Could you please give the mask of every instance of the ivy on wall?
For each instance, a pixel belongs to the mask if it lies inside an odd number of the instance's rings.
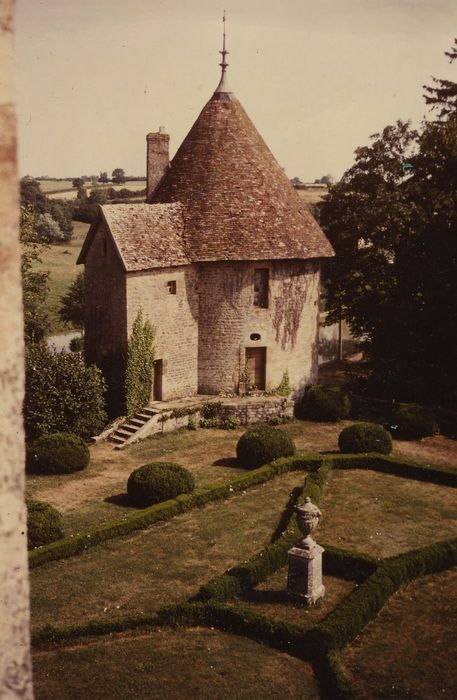
[[[154,355],[154,348],[153,343],[155,334],[155,330],[149,320],[143,321],[143,316],[141,308],[133,324],[131,336],[128,341],[125,381],[126,405],[127,415],[131,415],[148,404],[151,395]]]

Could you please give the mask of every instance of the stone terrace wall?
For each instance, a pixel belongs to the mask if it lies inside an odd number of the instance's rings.
[[[270,397],[267,399],[251,399],[247,398],[243,403],[238,402],[234,403],[224,402],[219,412],[221,418],[225,419],[230,416],[239,416],[241,424],[246,425],[262,422],[267,423],[277,418],[282,419],[284,418],[289,419],[293,418],[294,408],[294,402],[289,399],[281,397]]]

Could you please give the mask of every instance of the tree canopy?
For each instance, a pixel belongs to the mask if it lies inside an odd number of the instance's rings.
[[[400,399],[452,405],[457,399],[457,374],[455,370],[455,344],[457,329],[457,113],[445,102],[446,110],[438,121],[427,121],[418,133],[407,123],[399,121],[373,136],[371,144],[356,150],[355,163],[330,190],[321,207],[321,222],[336,251],[336,257],[327,267],[325,282],[328,320],[346,319],[355,335],[366,340],[374,362],[373,382],[376,390]]]
[[[79,329],[83,329],[84,323],[84,272],[79,272],[74,280],[65,294],[60,297],[60,307],[58,313],[61,319],[68,324]]]

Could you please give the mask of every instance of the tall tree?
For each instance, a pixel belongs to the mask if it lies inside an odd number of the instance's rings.
[[[124,183],[126,181],[125,172],[122,168],[115,168],[112,172],[112,179],[113,183],[120,184]]]
[[[84,325],[84,272],[80,272],[76,277],[65,294],[59,298],[61,305],[58,312],[61,319],[72,326],[82,330]]]
[[[440,79],[432,77],[434,85],[430,86],[423,86],[426,92],[424,96],[427,105],[431,105],[431,109],[437,109],[439,118],[445,118],[451,114],[457,112],[457,83],[446,79]],[[451,64],[457,57],[457,38],[455,38],[453,47],[445,53]]]
[[[38,270],[36,266],[41,262],[40,254],[43,248],[38,241],[35,229],[36,218],[31,210],[21,206],[21,220],[20,237],[22,253],[21,258],[21,268],[23,295],[24,325],[24,336],[26,343],[38,342],[44,338],[50,327],[50,322],[46,306],[47,295],[49,291],[48,282],[49,273]]]

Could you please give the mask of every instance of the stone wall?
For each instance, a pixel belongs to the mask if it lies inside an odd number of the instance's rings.
[[[155,359],[163,361],[163,390],[162,399],[167,400],[197,393],[198,312],[198,280],[196,267],[190,266],[182,266],[173,268],[157,269],[144,272],[129,273],[127,277],[127,330],[129,334],[140,307],[145,319],[149,319],[155,328]],[[168,284],[172,282],[176,284],[176,293],[170,293]]]
[[[266,347],[266,390],[270,390],[279,385],[287,370],[295,399],[299,397],[307,384],[315,383],[317,376],[317,348],[319,281],[320,277],[318,265],[311,261],[278,261],[230,262],[200,264],[199,307],[200,320],[198,362],[200,393],[215,394],[222,392],[237,392],[241,376],[246,364],[246,347]],[[255,268],[267,268],[269,272],[269,294],[268,309],[254,306],[253,278]],[[259,340],[252,340],[253,336],[260,336]]]
[[[14,3],[9,0],[1,0],[0,5],[0,64],[2,68],[2,78],[0,82],[0,218],[1,224],[0,251],[0,374],[0,445],[2,458],[0,466],[0,698],[7,700],[33,698],[32,677],[29,647],[29,590],[27,556],[26,515],[24,501],[24,438],[22,416],[22,404],[24,389],[23,330],[20,266],[18,188],[16,164],[16,131],[14,101],[13,62],[13,21]]]
[[[230,416],[238,416],[242,425],[248,425],[256,423],[267,423],[272,422],[276,419],[292,419],[294,412],[294,402],[287,398],[283,397],[269,397],[264,399],[260,398],[247,398],[242,402],[236,402],[232,403],[224,401],[218,413],[223,420]]]
[[[125,274],[110,235],[107,230],[106,224],[100,223],[91,246],[88,252],[85,265],[85,352],[87,361],[102,365],[105,358],[126,348],[127,331],[126,288]]]

